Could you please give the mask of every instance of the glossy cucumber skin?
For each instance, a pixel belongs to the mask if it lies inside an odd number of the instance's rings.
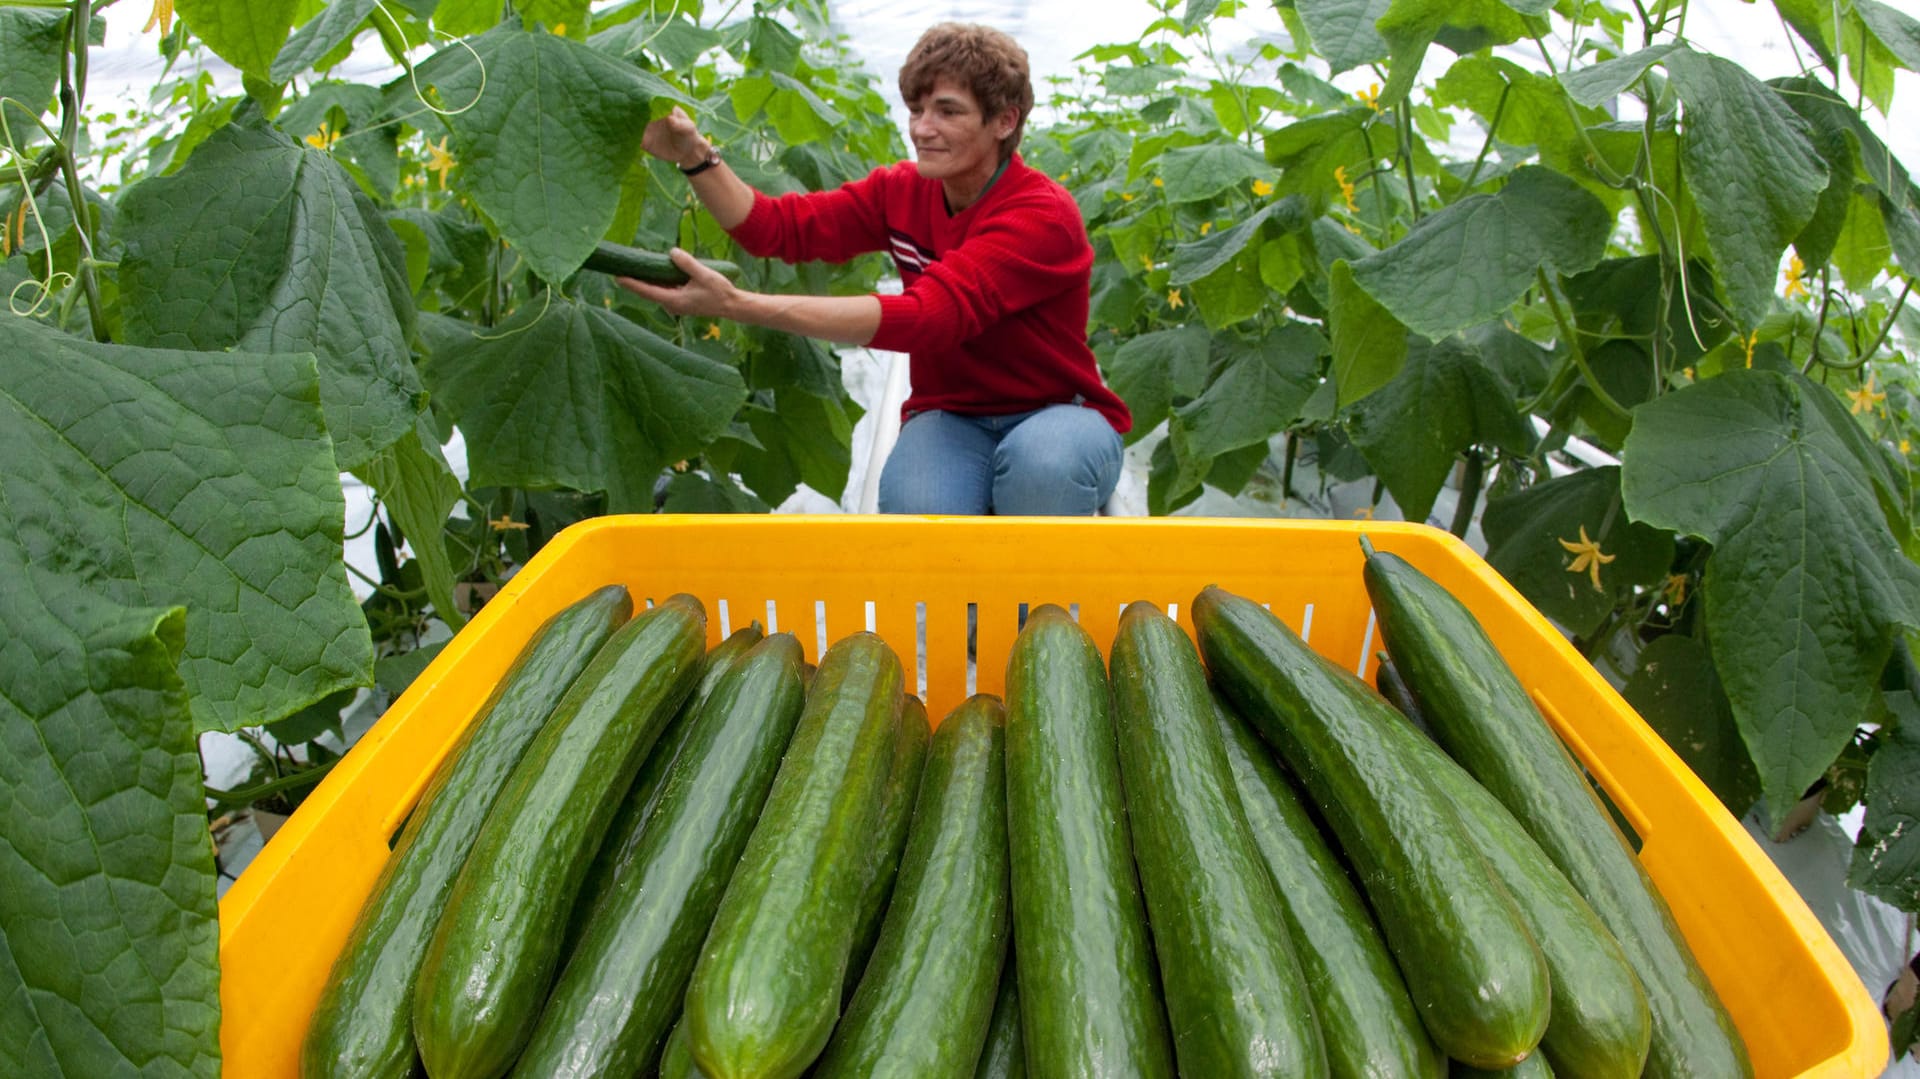
[[[1149,917],[1178,1066],[1182,1075],[1311,1077],[1329,1074],[1321,1033],[1273,882],[1242,811],[1200,660],[1186,632],[1155,605],[1138,601],[1123,610],[1110,658],[1118,748],[1135,858]]]
[[[1009,891],[1005,809],[1004,710],[998,697],[976,694],[949,715],[932,737],[910,822],[910,831],[880,936],[854,997],[811,1075],[814,1079],[971,1079],[991,1023],[1009,932]]]
[[[1446,590],[1397,555],[1379,551],[1368,556],[1363,574],[1387,648],[1438,743],[1521,822],[1611,931],[1641,981],[1652,1015],[1652,1034],[1645,1074],[1656,1079],[1752,1076],[1752,1063],[1731,1019],[1679,931],[1667,905],[1582,774],[1472,614]]]
[[[679,594],[636,616],[603,647],[526,751],[490,812],[451,891],[427,952],[413,1004],[413,1035],[433,1079],[491,1079],[507,1072],[529,1035],[559,964],[565,922],[587,867],[616,806],[616,792],[626,789],[641,759],[694,685],[704,648],[706,616],[697,599]]]
[[[640,841],[644,825],[658,803],[668,771],[689,736],[693,718],[733,662],[766,637],[757,621],[734,632],[704,656],[695,687],[641,764],[630,787],[626,791],[589,868],[571,912],[563,954],[571,955],[582,931],[598,909],[613,880],[615,868],[628,858]]]
[[[422,794],[329,976],[302,1047],[301,1072],[305,1078],[399,1079],[412,1073],[416,1056],[410,1024],[412,994],[426,943],[459,870],[498,793],[545,720],[600,647],[632,616],[632,602],[624,586],[607,586],[568,607],[544,624],[512,665]]]
[[[1403,723],[1393,735],[1459,810],[1463,826],[1513,896],[1548,965],[1552,986],[1551,1016],[1540,1051],[1556,1065],[1554,1071],[1567,1079],[1635,1079],[1644,1069],[1652,1030],[1646,995],[1618,943],[1552,861],[1506,808],[1424,735]]]
[[[895,733],[904,704],[903,673],[898,657],[878,635],[858,632],[839,641],[822,657],[794,736],[755,829],[733,875],[703,947],[685,999],[687,1032],[693,1059],[708,1079],[795,1079],[823,1050],[837,1018],[867,856],[879,817]]]
[[[1507,1068],[1495,1069],[1482,1069],[1453,1061],[1448,1079],[1554,1079],[1556,1073],[1542,1053],[1536,1053],[1520,1063]]]
[[[657,1079],[704,1079],[693,1062],[686,1032],[686,1024],[684,1016],[675,1024],[663,1047]]]
[[[1119,1076],[1170,1079],[1176,1071],[1133,853],[1111,713],[1111,694],[1101,656],[1090,636],[1057,605],[1033,608],[1010,653],[1006,677],[1008,819],[1015,950],[1027,1074],[1055,1079]]]
[[[1274,878],[1285,918],[1320,1020],[1331,1074],[1339,1079],[1438,1079],[1446,1074],[1448,1062],[1422,1026],[1403,979],[1363,899],[1319,827],[1254,730],[1218,698],[1215,713],[1240,800],[1253,835]]]
[[[667,254],[601,241],[583,264],[583,269],[632,278],[648,283],[669,286],[685,284],[688,279],[686,273],[676,266]],[[741,272],[736,264],[722,260],[700,259],[701,264],[730,279],[737,279]]]
[[[1248,600],[1209,586],[1194,600],[1193,616],[1206,664],[1225,695],[1300,778],[1352,865],[1429,1035],[1450,1057],[1480,1066],[1506,1066],[1523,1060],[1537,1045],[1549,1018],[1550,991],[1547,969],[1508,893],[1467,838],[1456,813],[1428,780],[1382,737],[1382,725],[1405,723],[1369,686],[1316,654],[1274,615]]]
[[[1017,971],[1008,938],[1008,952],[1003,966],[1000,985],[984,1046],[974,1073],[975,1079],[1025,1079],[1024,1048],[1020,1025],[1021,1021]]]
[[[906,843],[929,749],[931,733],[923,701],[912,695],[906,696],[896,737],[875,842],[871,847],[868,865],[863,871],[864,885],[858,902],[859,920],[855,931],[843,993],[843,1006],[849,1003],[879,937]]]
[[[732,662],[690,725],[690,736],[666,777],[661,798],[638,843],[617,868],[604,904],[588,924],[560,975],[514,1074],[533,1079],[639,1074],[653,1067],[671,1024],[678,1019],[687,983],[718,904],[760,813],[803,704],[800,644],[789,634],[775,634]]]

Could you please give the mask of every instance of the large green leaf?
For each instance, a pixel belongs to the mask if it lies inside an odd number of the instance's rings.
[[[1166,150],[1158,159],[1160,175],[1164,182],[1164,192],[1169,201],[1176,203],[1202,201],[1230,191],[1246,191],[1253,181],[1270,178],[1273,171],[1262,154],[1239,143],[1211,142],[1203,144]]]
[[[1535,606],[1576,636],[1589,636],[1634,587],[1661,584],[1674,557],[1672,534],[1629,520],[1621,505],[1619,467],[1584,469],[1487,502],[1481,525],[1487,538],[1487,560]],[[1596,573],[1565,546],[1579,543],[1583,532],[1609,560]]]
[[[786,390],[773,393],[774,409],[755,404],[745,413],[752,433],[764,449],[743,445],[736,463],[738,473],[753,491],[771,505],[783,501],[803,483],[822,495],[837,500],[843,496],[851,462],[852,429],[862,412],[850,399],[820,398],[804,392]]]
[[[456,631],[466,622],[454,598],[454,565],[442,533],[451,511],[461,498],[461,486],[431,432],[429,417],[423,414],[414,431],[400,438],[357,472],[379,495],[382,503],[407,540],[421,568],[425,588],[438,616]]]
[[[367,17],[373,12],[378,0],[331,0],[318,15],[304,25],[288,39],[271,64],[270,79],[276,83],[284,83],[305,73],[330,52],[353,37]]]
[[[1411,340],[1403,369],[1392,381],[1354,406],[1348,415],[1351,440],[1387,488],[1409,521],[1425,520],[1458,454],[1472,445],[1493,444],[1522,455],[1530,448],[1531,430],[1515,406],[1512,389],[1460,339],[1449,338],[1433,344]]]
[[[1471,196],[1425,218],[1398,243],[1352,263],[1353,279],[1409,328],[1433,340],[1501,316],[1535,281],[1540,268],[1568,275],[1594,267],[1602,257],[1613,221],[1603,204],[1575,182],[1552,170],[1531,166],[1517,170],[1498,194]]]
[[[300,0],[176,0],[175,8],[179,17],[191,31],[220,57],[250,76],[269,81],[273,63],[286,41],[302,4]]]
[[[1736,817],[1743,817],[1761,795],[1759,778],[1724,693],[1708,647],[1702,641],[1677,633],[1658,637],[1641,651],[1637,667],[1622,689],[1622,695]]]
[[[67,12],[62,8],[0,8],[0,98],[11,98],[38,115],[52,103],[60,74],[61,48],[67,24]],[[26,127],[17,111],[10,104],[8,122],[16,126],[17,132]]]
[[[1342,406],[1353,403],[1387,384],[1400,370],[1407,353],[1407,328],[1355,283],[1350,264],[1345,259],[1335,261],[1329,273],[1330,300],[1328,318],[1331,337],[1333,379],[1337,392],[1337,403]]]
[[[1269,221],[1274,221],[1280,232],[1290,232],[1310,225],[1306,200],[1300,196],[1289,196],[1269,203],[1236,225],[1194,241],[1178,244],[1174,250],[1168,284],[1179,286],[1200,280],[1231,264],[1259,236]]]
[[[1621,57],[1570,69],[1558,77],[1572,100],[1590,108],[1601,108],[1612,104],[1615,98],[1629,89],[1651,68],[1680,46],[1673,44],[1661,44]]]
[[[311,356],[181,352],[92,344],[15,319],[0,319],[0,458],[10,462],[0,481],[0,496],[28,557],[45,568],[73,576],[89,591],[128,607],[186,607],[190,612],[180,666],[198,727],[224,729],[272,721],[341,688],[369,684],[372,660],[371,640],[347,584],[340,556],[345,514],[336,464],[322,422]]]
[[[1920,625],[1920,570],[1903,554],[1885,515],[1886,466],[1830,391],[1790,374],[1738,369],[1684,388],[1640,407],[1624,449],[1623,493],[1633,518],[1713,543],[1703,583],[1709,643],[1744,738],[1760,773],[1769,806],[1794,805],[1866,718],[1897,627]]]
[[[1911,71],[1920,71],[1920,21],[1908,14],[1876,0],[1853,0],[1853,7],[1858,17],[1900,65]]]
[[[580,491],[606,491],[612,511],[650,510],[653,483],[664,467],[697,452],[722,432],[747,393],[735,369],[677,347],[611,311],[555,295],[548,306],[533,302],[488,335],[436,351],[424,370],[437,402],[448,410],[465,434],[474,486],[565,487]]]
[[[127,249],[119,273],[128,342],[163,348],[313,353],[319,357],[322,401],[341,467],[355,468],[411,429],[425,398],[406,343],[413,311],[398,240],[354,183],[333,160],[267,128],[236,122],[214,133],[178,174],[147,179],[126,194],[118,229]]]
[[[540,277],[556,283],[575,272],[612,223],[619,203],[619,183],[638,151],[653,99],[635,68],[568,38],[503,25],[467,43],[443,50],[420,65],[420,78],[435,86],[445,107],[460,110],[445,118],[453,133],[454,179]]]
[[[1379,104],[1384,108],[1397,104],[1412,89],[1429,46],[1436,40],[1461,56],[1494,45],[1515,41],[1529,33],[1528,19],[1500,0],[1394,0],[1374,26],[1388,45],[1391,57],[1388,82],[1379,95]]]
[[[34,505],[14,502],[15,481],[0,477],[11,510],[0,522],[0,698],[0,940],[0,1058],[13,1076],[219,1076],[219,1013],[215,877],[188,693],[175,668],[188,621],[184,609],[123,607],[88,587],[72,566],[40,562]]]
[[[1295,0],[1295,7],[1308,30],[1316,53],[1328,62],[1334,74],[1385,59],[1389,52],[1387,43],[1375,29],[1375,22],[1389,10],[1392,0]]]
[[[1217,344],[1216,374],[1200,397],[1176,409],[1168,439],[1182,467],[1197,484],[1217,455],[1263,442],[1292,423],[1319,383],[1319,360],[1329,346],[1316,328],[1290,320],[1256,341],[1229,337]]]
[[[1756,326],[1772,305],[1781,254],[1812,217],[1822,190],[1827,186],[1827,169],[1799,117],[1774,90],[1731,61],[1678,48],[1664,59],[1686,111],[1682,148],[1682,162],[1716,257],[1716,270],[1734,314],[1744,326]]]
[[[1848,875],[1849,884],[1909,912],[1920,911],[1920,711],[1909,692],[1889,697],[1898,721],[1881,731],[1881,744],[1870,759],[1865,797],[1866,811]]]
[[[1168,416],[1172,408],[1198,396],[1205,389],[1211,337],[1202,326],[1190,323],[1175,328],[1147,333],[1129,339],[1116,350],[1108,364],[1108,379],[1112,388],[1124,399],[1136,421],[1126,440],[1131,442],[1143,437]]]

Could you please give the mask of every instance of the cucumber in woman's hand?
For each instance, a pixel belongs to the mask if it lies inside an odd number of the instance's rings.
[[[687,274],[677,266],[668,254],[601,241],[588,257],[581,268],[622,277],[628,277],[652,284],[673,286],[685,284],[689,279]],[[730,261],[699,259],[701,264],[731,280],[737,279],[741,272],[740,267]]]

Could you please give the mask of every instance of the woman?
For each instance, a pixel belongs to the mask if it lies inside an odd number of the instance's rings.
[[[648,125],[642,146],[679,167],[714,218],[752,255],[785,259],[841,261],[872,250],[890,251],[904,286],[902,294],[849,297],[783,296],[742,291],[677,247],[671,255],[691,280],[669,289],[622,277],[620,284],[681,316],[718,317],[840,343],[909,353],[912,394],[903,406],[903,428],[881,474],[880,510],[891,513],[1093,515],[1112,493],[1121,467],[1121,435],[1131,427],[1127,406],[1103,383],[1086,340],[1092,251],[1076,203],[1064,188],[1015,153],[1033,98],[1026,54],[1010,37],[991,28],[947,23],[930,28],[916,43],[899,74],[916,160],[885,167],[831,192],[768,197],[745,184],[679,110]]]

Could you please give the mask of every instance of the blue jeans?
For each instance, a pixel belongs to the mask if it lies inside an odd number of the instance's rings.
[[[978,416],[939,411],[918,412],[906,421],[883,467],[879,489],[879,511],[899,514],[1092,516],[1115,490],[1122,463],[1122,439],[1099,412],[1084,406],[1063,403],[1024,413]]]

